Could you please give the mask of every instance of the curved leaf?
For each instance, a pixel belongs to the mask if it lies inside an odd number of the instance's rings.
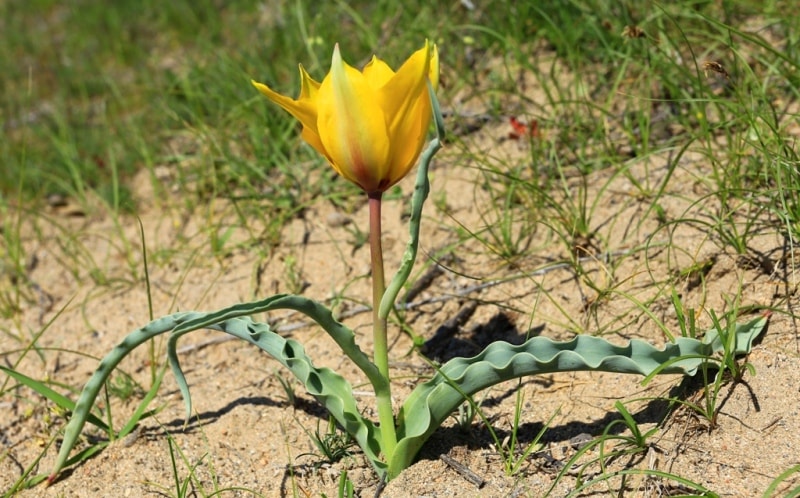
[[[268,325],[254,322],[245,316],[277,309],[292,309],[302,312],[321,325],[350,358],[358,365],[377,389],[385,383],[375,367],[356,344],[353,332],[335,319],[330,311],[314,301],[296,296],[278,295],[261,301],[239,304],[213,313],[184,312],[162,317],[131,333],[104,358],[85,386],[75,406],[73,414],[65,429],[63,442],[48,482],[52,482],[64,466],[90,413],[96,398],[112,371],[127,354],[146,341],[161,334],[170,334],[168,353],[171,366],[187,405],[187,413],[191,413],[191,403],[187,384],[177,359],[176,346],[179,337],[191,331],[207,328],[222,331],[256,345],[293,372],[313,396],[329,410],[334,417],[359,444],[377,471],[382,474],[386,467],[380,459],[379,428],[361,416],[348,381],[328,368],[315,368],[301,345],[296,341],[284,338],[270,330]]]
[[[254,322],[247,317],[230,319],[218,324],[210,325],[207,328],[221,331],[251,343],[266,352],[291,371],[305,386],[308,392],[324,406],[344,429],[349,434],[356,440],[377,472],[384,473],[385,465],[380,459],[380,430],[369,420],[362,417],[352,393],[352,387],[348,381],[330,369],[315,367],[299,342],[290,339],[286,339],[271,331],[267,324]],[[189,330],[174,332],[171,341]]]
[[[464,400],[464,395],[471,395],[498,383],[520,377],[539,374],[572,371],[598,371],[647,375],[654,371],[665,374],[679,374],[692,375],[722,346],[715,334],[708,333],[705,341],[682,337],[660,349],[640,340],[633,340],[623,346],[614,345],[601,338],[582,335],[566,342],[556,342],[544,337],[535,337],[520,345],[512,345],[506,342],[493,343],[477,356],[469,359],[456,358],[443,365],[434,377],[415,388],[402,407],[398,417],[398,444],[389,463],[388,478],[392,478],[409,465],[424,442]],[[748,352],[754,338],[760,334],[767,321],[767,317],[760,317],[736,328],[738,354]]]

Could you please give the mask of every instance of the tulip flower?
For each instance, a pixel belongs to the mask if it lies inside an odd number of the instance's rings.
[[[369,194],[383,192],[404,178],[416,163],[425,142],[431,116],[428,82],[436,89],[438,85],[438,54],[436,46],[426,42],[425,46],[411,55],[395,73],[383,60],[375,57],[360,72],[342,60],[338,45],[334,48],[330,72],[319,84],[300,66],[301,89],[298,99],[289,98],[274,91],[264,84],[253,81],[253,85],[266,96],[298,119],[303,125],[302,138],[327,159],[333,168],[341,175],[359,186]]]
[[[302,138],[324,156],[339,174],[361,187],[368,194],[370,232],[369,237],[372,268],[373,306],[373,360],[383,380],[374,386],[381,429],[382,449],[386,455],[391,455],[397,442],[390,387],[387,332],[387,315],[380,312],[379,305],[386,291],[381,240],[381,200],[383,192],[404,178],[417,162],[424,144],[432,115],[429,85],[434,91],[438,85],[438,53],[436,47],[426,41],[425,46],[411,55],[395,73],[384,61],[374,56],[361,72],[343,61],[337,44],[334,49],[330,71],[321,83],[311,78],[301,65],[300,70],[301,87],[299,97],[294,99],[281,95],[262,83],[252,82],[257,89],[300,121],[303,125]]]

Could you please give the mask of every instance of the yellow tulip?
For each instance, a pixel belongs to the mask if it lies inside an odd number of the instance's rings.
[[[425,46],[411,55],[395,73],[384,61],[374,56],[361,72],[343,61],[337,44],[334,49],[330,71],[319,84],[300,66],[301,87],[298,99],[282,96],[262,83],[252,82],[257,89],[300,121],[303,125],[302,138],[325,157],[339,174],[358,185],[369,194],[376,194],[384,191],[402,179],[414,166],[424,145],[431,116],[431,108],[427,85],[429,80],[435,90],[438,86],[438,54],[436,46],[426,42]]]

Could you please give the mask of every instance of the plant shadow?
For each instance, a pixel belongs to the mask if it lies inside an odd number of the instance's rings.
[[[307,399],[297,396],[293,405],[285,401],[279,401],[266,396],[248,396],[235,399],[218,409],[195,414],[188,420],[181,418],[177,418],[162,424],[164,428],[176,429],[183,433],[192,433],[201,427],[215,423],[238,407],[247,406],[253,407],[260,406],[285,408],[289,407],[303,412],[312,417],[323,420],[327,419],[328,413],[326,409],[312,398]]]
[[[533,337],[540,335],[544,330],[544,325],[537,326],[524,333],[520,332],[506,313],[501,312],[496,314],[485,323],[478,324],[465,331],[456,323],[447,322],[439,327],[431,338],[427,339],[420,349],[421,353],[432,360],[443,363],[457,357],[469,358],[477,355],[493,342],[504,341],[514,345],[518,345]]]

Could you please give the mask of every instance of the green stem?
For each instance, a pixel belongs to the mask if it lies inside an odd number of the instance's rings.
[[[372,269],[373,305],[373,328],[374,362],[380,373],[386,381],[383,386],[374,386],[381,432],[383,456],[389,461],[392,457],[397,440],[391,395],[388,355],[387,324],[387,317],[380,317],[379,306],[385,290],[385,285],[382,246],[381,241],[381,208],[382,192],[369,193],[370,242]]]

